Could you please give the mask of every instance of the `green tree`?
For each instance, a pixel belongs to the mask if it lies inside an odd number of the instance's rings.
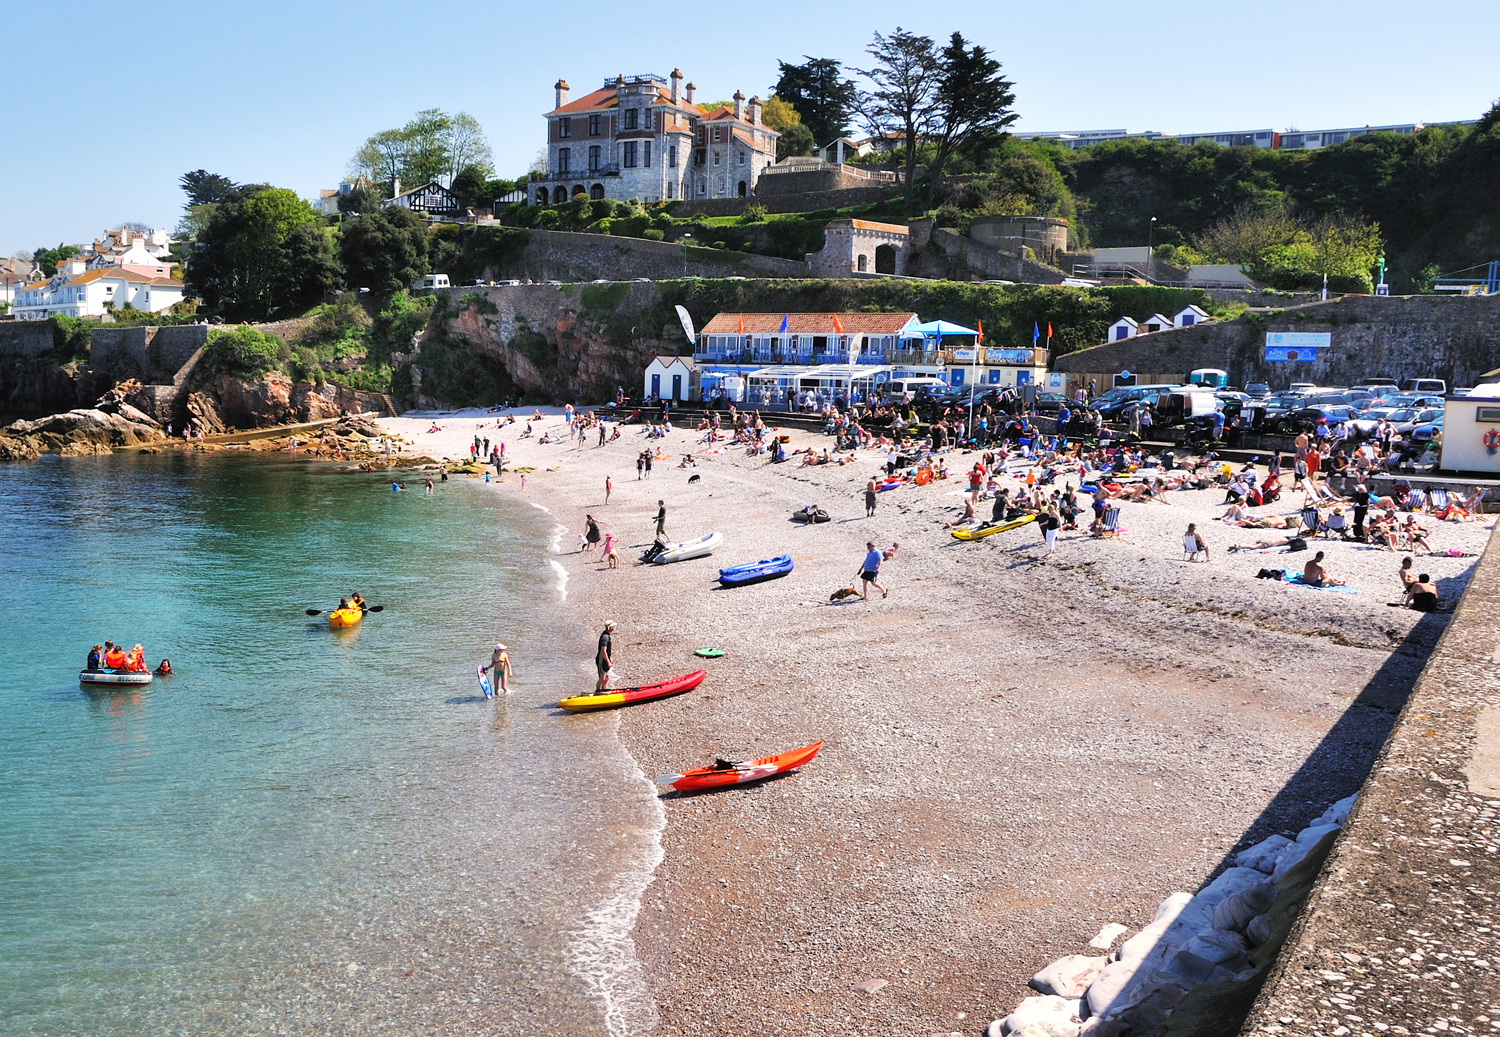
[[[391,206],[364,215],[345,224],[339,250],[349,286],[368,288],[373,292],[386,293],[398,291],[419,280],[429,272],[429,250],[426,224],[415,214],[401,206]]]
[[[1003,77],[1000,65],[982,45],[968,46],[960,33],[954,31],[948,45],[939,53],[940,77],[936,92],[935,126],[932,134],[934,146],[927,173],[934,180],[941,179],[951,158],[960,155],[973,156],[1000,143],[1005,131],[1018,117],[1012,109],[1015,98],[1011,82]]]
[[[855,85],[842,74],[842,66],[836,60],[825,58],[815,59],[805,55],[805,63],[798,65],[778,61],[779,77],[772,92],[774,96],[794,108],[815,142],[825,144],[847,134],[850,122],[856,108],[857,92]]]
[[[79,249],[74,246],[60,244],[53,249],[38,248],[31,257],[45,276],[49,278],[56,274],[58,266],[63,260],[79,254]]]
[[[285,344],[276,337],[246,325],[232,328],[216,328],[210,333],[202,358],[207,370],[242,377],[256,376],[275,368],[290,355]]]
[[[929,135],[940,106],[938,90],[943,72],[943,63],[931,38],[907,32],[899,27],[888,37],[877,32],[866,52],[876,60],[870,69],[857,70],[872,83],[872,89],[861,97],[862,113],[875,138],[892,131],[900,133],[905,145],[905,196],[909,205],[914,197],[919,140]]]
[[[816,145],[812,131],[806,126],[799,123],[790,126],[782,132],[777,142],[776,158],[778,162],[787,157],[812,155]]]
[[[280,299],[280,308],[299,310],[324,302],[326,296],[337,289],[342,282],[342,268],[334,247],[332,229],[313,223],[305,223],[293,228],[279,246],[275,290]]]
[[[209,204],[214,204],[240,197],[240,186],[227,177],[199,169],[185,174],[179,179],[179,183],[188,197],[188,207]]]
[[[243,199],[212,203],[212,210],[189,256],[185,276],[186,286],[213,310],[237,319],[263,319],[296,304],[296,299],[286,297],[287,286],[297,283],[297,274],[287,268],[292,259],[287,250],[288,241],[297,228],[318,223],[316,212],[292,191],[275,188],[252,188]],[[307,255],[307,243],[295,245],[298,255]]]
[[[762,106],[762,121],[769,128],[778,132],[783,132],[791,126],[802,124],[801,116],[793,105],[773,93]]]
[[[450,188],[463,206],[473,208],[490,206],[496,196],[489,191],[490,181],[487,175],[488,171],[477,165],[470,165],[464,167],[452,181]]]

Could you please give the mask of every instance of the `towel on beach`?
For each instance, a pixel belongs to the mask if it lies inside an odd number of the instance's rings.
[[[1283,582],[1303,587],[1309,589],[1350,594],[1358,593],[1357,589],[1343,585],[1321,586],[1305,583],[1300,576],[1284,576]]]

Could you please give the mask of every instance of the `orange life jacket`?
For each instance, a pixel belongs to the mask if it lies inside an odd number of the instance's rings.
[[[126,654],[121,650],[117,648],[106,652],[104,658],[104,663],[107,669],[119,669],[123,667],[126,661]]]
[[[132,650],[126,657],[125,667],[128,671],[135,672],[141,672],[146,670],[143,654]]]

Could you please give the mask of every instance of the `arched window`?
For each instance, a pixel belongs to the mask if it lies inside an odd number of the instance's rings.
[[[747,183],[742,180],[738,182],[737,190],[739,197],[747,197]]]
[[[538,189],[536,193],[536,201],[538,205],[545,206],[548,201],[548,190],[544,187]]]
[[[589,191],[589,197],[593,200],[602,200],[605,196],[605,191],[602,184],[597,184],[592,185]]]
[[[897,250],[895,246],[888,244],[878,245],[875,252],[875,271],[881,273],[896,274],[896,264]]]
[[[565,203],[568,198],[568,193],[566,187],[559,186],[554,189],[553,196],[553,201],[558,204]]]

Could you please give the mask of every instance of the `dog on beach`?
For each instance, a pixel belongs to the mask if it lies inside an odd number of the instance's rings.
[[[830,595],[830,603],[837,602],[851,598],[859,597],[859,592],[856,588],[850,587],[837,590]]]
[[[687,481],[689,484],[697,482],[701,479],[701,474],[692,474]]]

